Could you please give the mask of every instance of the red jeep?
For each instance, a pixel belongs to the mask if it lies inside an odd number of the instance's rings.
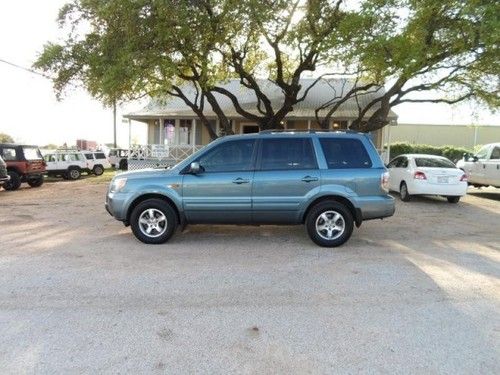
[[[10,181],[8,181],[2,186],[7,190],[17,190],[20,186],[22,182],[26,182],[32,187],[40,187],[43,183],[46,164],[37,146],[10,144],[0,144],[0,155],[6,163],[8,175],[10,176]]]

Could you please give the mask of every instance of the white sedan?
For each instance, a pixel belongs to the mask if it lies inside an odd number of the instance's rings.
[[[446,197],[450,203],[457,203],[460,199],[460,197],[466,195],[467,187],[467,176],[463,171],[459,169],[448,159],[440,156],[420,154],[405,154],[395,157],[387,166],[389,173],[389,186],[390,190],[399,192],[402,201],[409,201],[412,195],[438,195]]]

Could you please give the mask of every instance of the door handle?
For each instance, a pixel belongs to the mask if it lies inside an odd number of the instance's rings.
[[[232,181],[235,184],[243,184],[251,182],[249,181],[251,180],[241,178],[241,177],[238,178]]]
[[[305,182],[309,182],[318,181],[319,179],[318,177],[306,176],[301,179],[301,180]]]

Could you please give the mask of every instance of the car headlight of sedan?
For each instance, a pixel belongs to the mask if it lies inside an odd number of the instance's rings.
[[[117,192],[121,191],[126,185],[127,181],[127,178],[123,177],[124,178],[117,178],[112,181],[110,189],[110,192],[114,193]]]

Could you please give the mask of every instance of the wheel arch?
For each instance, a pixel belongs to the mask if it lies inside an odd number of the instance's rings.
[[[347,198],[339,195],[335,195],[325,195],[317,198],[312,201],[308,205],[302,217],[302,223],[305,223],[307,216],[312,208],[319,203],[326,201],[334,201],[342,204],[346,206],[350,211],[353,216],[357,228],[361,225],[362,221],[362,213],[360,209],[355,207],[353,203]]]
[[[125,224],[128,225],[130,221],[130,217],[134,208],[141,203],[149,199],[159,199],[164,201],[171,205],[174,210],[176,214],[178,224],[182,224],[184,221],[179,209],[175,203],[173,199],[163,194],[157,193],[146,193],[135,198],[130,204],[127,210]]]

